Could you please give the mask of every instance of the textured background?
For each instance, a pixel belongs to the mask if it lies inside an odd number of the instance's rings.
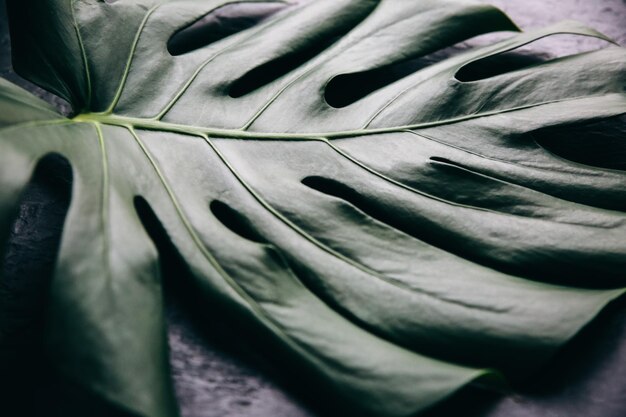
[[[24,197],[5,258],[4,277],[0,283],[0,414],[7,416],[57,416],[108,417],[124,415],[105,406],[56,376],[49,370],[41,351],[41,331],[45,310],[45,295],[69,197],[68,170],[53,161],[36,174]],[[226,327],[224,318],[215,316],[213,321],[198,323],[193,320],[193,307],[186,305],[184,290],[170,284],[166,290],[172,373],[183,417],[299,417],[328,415],[332,407],[322,398],[316,397],[316,388],[304,386],[298,379],[277,368],[257,354],[254,342]],[[618,302],[606,311],[554,359],[541,374],[523,386],[512,389],[511,393],[487,393],[474,388],[464,390],[442,406],[433,410],[428,417],[622,417],[626,415],[626,302]],[[564,19],[580,20],[604,32],[626,46],[626,0],[490,0],[506,10],[523,29],[539,27]],[[602,46],[601,42],[570,36],[562,36],[539,42],[524,50],[523,54],[544,57],[567,54]],[[0,75],[23,86],[50,101],[67,114],[67,105],[16,76],[10,67],[10,46],[4,8],[4,0],[0,0]],[[581,138],[626,142],[626,121],[622,120],[577,129]],[[174,258],[164,264],[166,280],[181,273]],[[227,26],[229,15],[213,20]],[[618,154],[618,163],[626,164],[626,154]]]

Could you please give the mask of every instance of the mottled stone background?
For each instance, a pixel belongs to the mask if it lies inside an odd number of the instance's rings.
[[[25,195],[5,258],[5,275],[0,284],[0,416],[52,416],[111,417],[125,414],[106,407],[51,372],[41,352],[41,331],[45,310],[46,289],[69,197],[67,177],[62,166],[51,165],[38,172]],[[183,417],[301,417],[333,414],[325,399],[317,397],[315,387],[307,387],[295,376],[290,376],[258,354],[253,341],[225,326],[225,318],[215,316],[213,321],[194,322],[193,308],[187,305],[184,290],[170,285],[166,288],[172,373]],[[617,302],[569,345],[535,378],[510,393],[486,393],[474,388],[466,389],[430,413],[430,417],[626,417],[626,302]],[[580,20],[606,33],[626,46],[626,0],[489,0],[507,11],[523,29],[539,27],[564,19]],[[10,45],[3,0],[0,1],[0,75],[19,84],[54,104],[67,115],[71,111],[65,103],[21,79],[12,72],[10,62]],[[524,54],[546,57],[571,53],[601,46],[601,42],[573,36],[565,36],[544,41],[525,49]],[[616,122],[598,125],[580,133],[595,137],[610,137],[614,140],[626,140],[626,123],[623,118]],[[165,264],[166,278],[180,273],[174,260]],[[619,163],[626,164],[625,154]]]

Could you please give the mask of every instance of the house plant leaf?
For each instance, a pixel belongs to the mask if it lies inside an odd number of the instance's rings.
[[[25,77],[69,101],[77,114],[67,119],[23,90],[2,81],[0,107],[0,236],[5,240],[21,194],[38,162],[49,154],[64,156],[73,168],[73,191],[50,293],[46,348],[58,370],[114,404],[144,417],[177,415],[168,374],[158,254],[139,215],[150,207],[189,269],[192,282],[213,320],[218,315],[270,347],[327,393],[361,415],[402,416],[419,413],[469,383],[492,385],[527,377],[621,292],[626,264],[625,173],[590,167],[558,158],[539,146],[528,132],[626,113],[626,52],[617,45],[471,81],[461,76],[468,66],[555,33],[605,37],[572,21],[511,37],[438,62],[371,91],[351,103],[331,106],[326,99],[333,86],[433,52],[483,33],[518,30],[508,17],[493,7],[468,1],[320,0],[288,7],[260,25],[182,54],[171,54],[167,44],[178,31],[231,1],[150,1],[41,0],[8,4],[12,25],[15,68]]]

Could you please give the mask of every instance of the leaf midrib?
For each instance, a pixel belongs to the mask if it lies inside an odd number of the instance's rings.
[[[551,104],[604,97],[620,93],[601,94],[546,101],[527,105],[478,113],[452,118],[414,124],[381,128],[363,129],[322,132],[299,133],[259,132],[237,129],[229,129],[198,126],[167,122],[154,118],[129,117],[112,113],[82,113],[71,119],[78,122],[94,122],[114,126],[129,127],[147,130],[170,132],[193,135],[207,135],[212,137],[221,138],[263,140],[309,140],[332,139],[343,139],[380,134],[404,132],[458,123],[486,117],[524,110]]]

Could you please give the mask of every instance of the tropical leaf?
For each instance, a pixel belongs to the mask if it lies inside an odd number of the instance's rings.
[[[372,87],[361,81],[394,68],[394,64],[427,55],[474,36],[495,31],[518,31],[508,17],[492,6],[462,0],[321,0],[289,6],[259,25],[195,49],[169,53],[168,43],[174,34],[231,0],[159,1],[33,0],[9,3],[14,47],[14,67],[25,77],[70,102],[77,115],[66,119],[37,98],[6,82],[0,83],[0,230],[5,241],[21,195],[40,159],[60,154],[72,165],[73,189],[50,293],[46,348],[57,370],[114,404],[143,417],[169,417],[177,414],[168,373],[158,253],[141,221],[152,211],[191,272],[190,284],[206,304],[208,318],[224,320],[278,353],[284,361],[357,415],[404,416],[419,413],[470,382],[491,386],[529,376],[623,290],[626,266],[626,177],[623,171],[584,166],[550,154],[528,135],[538,129],[609,117],[626,112],[626,51],[616,45],[472,80],[462,76],[470,66],[549,35],[569,33],[606,39],[601,34],[570,21],[529,33],[513,33],[502,41],[476,48]],[[334,107],[327,102],[334,89],[351,82],[361,94]]]

